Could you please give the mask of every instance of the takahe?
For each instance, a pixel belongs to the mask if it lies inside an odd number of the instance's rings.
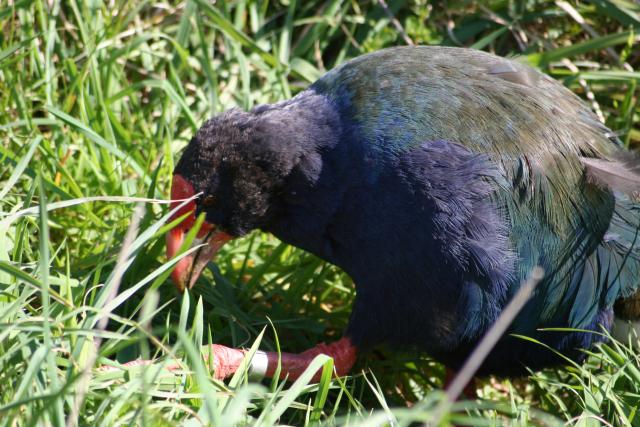
[[[294,98],[274,104],[257,106],[247,113],[234,108],[207,121],[191,140],[175,169],[172,186],[173,200],[201,194],[177,214],[194,213],[168,234],[168,256],[174,257],[198,214],[207,216],[198,236],[209,245],[178,263],[172,277],[180,290],[192,286],[209,260],[225,242],[259,228],[342,268],[354,281],[357,293],[348,327],[342,339],[330,345],[321,344],[299,355],[282,353],[282,376],[297,377],[318,352],[334,356],[337,374],[349,372],[358,352],[380,345],[427,352],[454,370],[459,367],[536,265],[543,268],[546,276],[481,367],[479,374],[514,375],[560,363],[553,351],[514,336],[525,335],[541,341],[572,359],[579,360],[584,350],[603,338],[599,334],[577,331],[544,331],[540,328],[571,328],[600,331],[612,327],[614,302],[633,295],[640,284],[640,203],[627,178],[635,173],[617,136],[603,125],[580,99],[559,83],[522,63],[475,50],[443,47],[401,47],[360,56],[332,70]],[[218,378],[234,373],[244,352],[215,345]],[[272,376],[279,356],[260,352],[252,366]]]

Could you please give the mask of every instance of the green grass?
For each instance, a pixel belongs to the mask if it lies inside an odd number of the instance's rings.
[[[205,118],[232,107],[246,108],[291,97],[334,66],[361,53],[405,43],[402,32],[415,43],[471,46],[504,55],[516,55],[562,81],[591,103],[630,148],[640,145],[640,108],[638,104],[640,7],[629,0],[593,0],[570,6],[560,1],[387,1],[388,11],[377,1],[275,1],[259,0],[163,2],[11,0],[0,5],[0,395],[0,425],[201,425],[348,424],[357,425],[405,424],[429,421],[442,397],[443,368],[428,357],[380,350],[360,359],[352,377],[309,384],[308,377],[295,383],[249,381],[242,371],[226,384],[211,379],[206,343],[295,351],[338,338],[347,322],[354,290],[350,279],[338,269],[257,231],[227,246],[191,293],[180,296],[167,281],[171,265],[164,256],[164,235],[170,227],[168,205],[138,199],[167,199],[171,172],[182,148]],[[498,425],[640,425],[640,358],[630,347],[614,343],[594,350],[587,363],[533,374],[528,380],[485,380],[479,387],[480,400],[456,402],[441,424]],[[159,358],[152,367],[107,371],[94,368],[138,358]],[[318,359],[314,368],[330,370],[330,360]],[[178,372],[166,368],[177,359],[182,365]]]

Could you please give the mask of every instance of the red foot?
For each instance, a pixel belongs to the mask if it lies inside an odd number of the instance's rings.
[[[244,357],[245,352],[242,350],[235,349],[220,345],[212,344],[214,378],[220,380],[227,378],[235,373]],[[137,366],[151,365],[157,361],[153,360],[137,359],[121,365],[125,368],[131,368]],[[103,365],[97,369],[101,372],[108,372],[122,369],[121,367],[108,365]],[[175,363],[171,363],[164,367],[170,371],[176,370],[180,368],[179,364]]]
[[[135,359],[135,360],[127,362],[121,364],[121,367],[117,366],[109,365],[102,365],[96,369],[100,372],[108,372],[120,370],[124,367],[125,368],[130,368],[138,366],[148,366],[158,362],[155,360]],[[165,369],[171,371],[179,369],[180,365],[177,363],[169,363],[171,364],[164,365]]]

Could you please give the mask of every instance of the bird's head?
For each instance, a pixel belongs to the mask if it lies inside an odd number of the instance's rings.
[[[171,192],[172,200],[185,199],[198,194],[197,198],[185,205],[175,213],[174,219],[189,213],[186,219],[167,234],[167,254],[170,259],[177,254],[188,232],[194,225],[198,216],[204,212],[206,218],[197,235],[194,243],[207,245],[180,260],[171,275],[179,291],[191,288],[208,262],[227,241],[245,234],[254,229],[264,227],[279,209],[278,196],[285,179],[299,159],[300,146],[296,143],[291,126],[282,127],[282,118],[260,111],[246,112],[231,110],[209,120],[198,131],[188,145],[174,171]],[[176,208],[181,202],[174,202],[172,206]]]

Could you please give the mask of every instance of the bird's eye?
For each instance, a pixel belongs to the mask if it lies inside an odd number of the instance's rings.
[[[204,197],[201,203],[204,206],[212,206],[215,202],[215,197],[211,195],[207,195],[209,196]]]

